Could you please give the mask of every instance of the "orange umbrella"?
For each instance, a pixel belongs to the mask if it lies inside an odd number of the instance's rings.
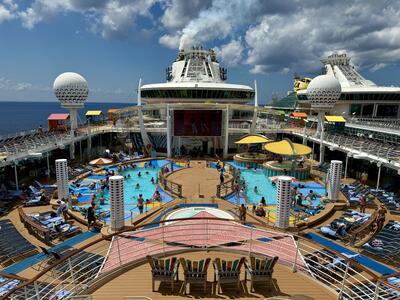
[[[104,165],[111,164],[113,161],[109,159],[103,158],[98,158],[96,159],[95,159],[89,162],[90,165]]]

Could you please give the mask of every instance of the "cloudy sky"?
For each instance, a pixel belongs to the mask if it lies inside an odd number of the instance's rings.
[[[90,100],[105,102],[115,101],[126,102],[135,100],[135,90],[140,76],[144,83],[161,82],[165,80],[164,70],[175,58],[177,49],[198,45],[218,50],[219,59],[228,69],[228,82],[252,84],[256,78],[263,102],[269,102],[272,92],[283,96],[292,86],[294,73],[309,76],[319,75],[321,69],[320,58],[335,52],[347,52],[353,57],[352,61],[364,76],[382,85],[400,85],[400,1],[381,0],[377,1],[257,0],[0,0],[0,101],[14,100],[55,101],[51,88],[54,79],[60,72],[75,71],[86,77],[90,86]]]

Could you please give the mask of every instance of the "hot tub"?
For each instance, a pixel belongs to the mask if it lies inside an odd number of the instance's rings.
[[[193,217],[199,213],[204,212],[206,212],[213,216],[217,218],[228,219],[234,219],[234,217],[228,213],[222,210],[214,208],[208,207],[190,207],[186,208],[182,208],[172,212],[168,215],[167,214],[166,220],[170,220],[184,218],[189,218]]]

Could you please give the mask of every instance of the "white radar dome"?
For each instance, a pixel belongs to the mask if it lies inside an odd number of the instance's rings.
[[[79,74],[71,72],[67,72],[59,75],[55,80],[53,85],[53,89],[55,94],[59,101],[63,104],[71,105],[82,104],[87,99],[89,90],[88,88],[88,84],[84,77]]]
[[[333,108],[336,103],[339,99],[341,94],[341,86],[338,80],[334,76],[330,75],[321,75],[314,78],[309,84],[307,88],[307,97],[310,102],[312,109],[319,110],[328,110]]]

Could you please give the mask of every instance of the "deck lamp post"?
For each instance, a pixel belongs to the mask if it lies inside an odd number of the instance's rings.
[[[324,123],[325,113],[331,110],[339,99],[341,94],[341,86],[338,80],[334,77],[330,75],[321,75],[314,78],[310,83],[307,88],[307,97],[311,105],[311,109],[318,113],[318,122],[317,131],[315,137],[320,139],[320,164],[324,163]]]
[[[75,131],[78,126],[78,110],[84,107],[84,101],[87,99],[89,91],[88,84],[84,77],[76,73],[71,72],[63,73],[56,78],[53,85],[53,89],[56,96],[60,102],[62,107],[69,110],[70,116],[70,131],[71,135],[70,158],[73,159],[75,158]]]

